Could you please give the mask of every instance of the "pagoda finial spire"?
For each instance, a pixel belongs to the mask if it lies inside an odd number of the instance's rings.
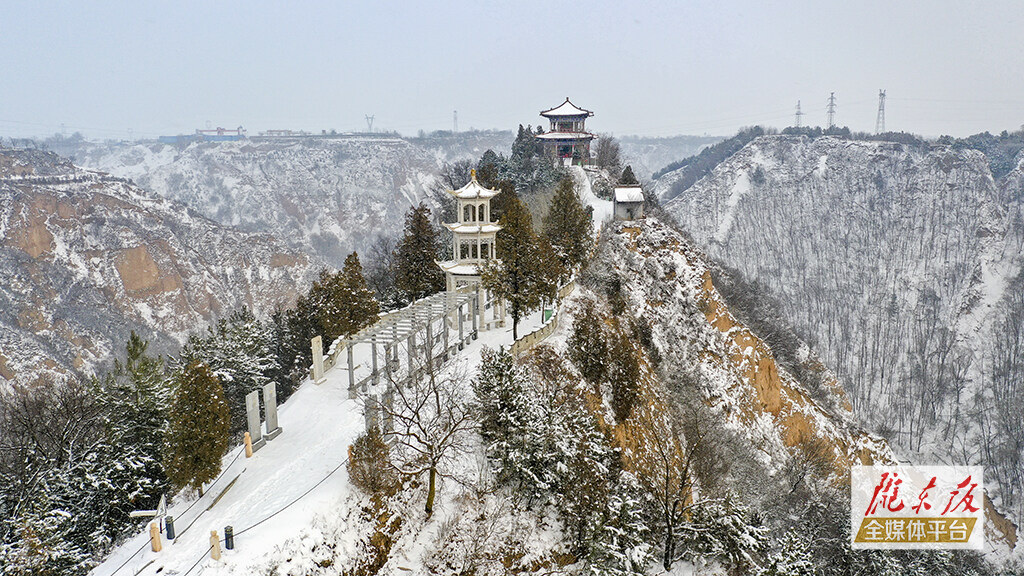
[[[476,171],[475,169],[471,169],[471,179],[472,181],[476,181],[477,180],[476,175]]]

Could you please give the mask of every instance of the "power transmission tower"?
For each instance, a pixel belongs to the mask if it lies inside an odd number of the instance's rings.
[[[365,118],[367,122],[368,128],[368,132],[372,133],[373,131],[373,127],[374,116],[372,115],[366,115]]]
[[[453,133],[457,133],[458,131],[458,127],[457,110],[456,110],[454,111],[453,112]]]
[[[836,106],[834,92],[831,92],[829,98],[827,110],[827,127],[830,129],[834,127],[835,111]]]
[[[798,128],[802,126],[802,116],[805,114],[801,110],[801,103],[799,100],[796,106],[795,121],[795,127]]]
[[[879,90],[879,101],[877,118],[876,123],[876,135],[885,132],[885,104],[886,94],[885,90]]]

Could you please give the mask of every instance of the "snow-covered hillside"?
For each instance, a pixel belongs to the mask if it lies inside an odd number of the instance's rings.
[[[244,305],[265,314],[277,303],[290,304],[314,272],[309,258],[266,235],[246,234],[219,225],[189,211],[184,205],[154,196],[121,179],[77,169],[55,154],[1,149],[0,158],[0,377],[24,382],[48,372],[57,373],[76,370],[87,373],[122,348],[132,330],[154,343],[151,350],[158,353],[174,352],[188,334]]]
[[[79,164],[133,180],[144,189],[182,203],[213,220],[247,231],[269,233],[328,263],[340,267],[347,254],[355,249],[362,253],[378,235],[395,236],[401,231],[408,208],[428,199],[428,192],[437,186],[436,176],[443,163],[468,158],[476,160],[488,149],[506,153],[514,136],[508,132],[482,132],[443,137],[403,138],[382,136],[263,139],[254,139],[232,142],[192,143],[184,147],[162,144],[85,147],[74,156]]]
[[[792,463],[804,461],[806,446],[826,446],[825,487],[841,479],[848,462],[891,461],[892,455],[884,441],[856,427],[842,401],[842,392],[833,387],[817,400],[774,358],[771,348],[731,313],[709,278],[711,262],[681,234],[653,219],[640,223],[620,223],[607,229],[592,269],[559,307],[558,328],[541,345],[524,354],[519,365],[539,387],[558,381],[553,393],[584,399],[577,407],[602,440],[615,449],[604,452],[636,490],[658,474],[650,459],[659,445],[676,442],[668,413],[694,407],[677,405],[681,389],[696,385],[696,403],[709,405],[716,430],[725,422],[727,445],[712,448],[747,460],[732,462],[728,471],[700,472],[704,499],[723,489],[709,483],[717,475],[743,502],[776,512],[782,504],[774,499],[792,480]],[[383,575],[458,572],[470,569],[476,574],[503,574],[509,571],[575,574],[597,568],[610,570],[632,562],[654,574],[661,540],[657,520],[630,537],[635,547],[620,555],[581,557],[575,544],[578,527],[565,525],[558,500],[576,496],[566,493],[539,501],[498,480],[475,431],[467,453],[445,465],[433,516],[423,513],[424,479],[406,482],[396,495],[369,497],[350,483],[344,465],[347,447],[364,426],[361,404],[346,397],[348,375],[342,365],[329,371],[324,385],[307,382],[280,410],[284,433],[247,460],[237,450],[226,457],[227,470],[198,502],[184,494],[169,507],[180,536],[161,553],[151,553],[143,533],[130,540],[93,572],[98,576],[125,574],[227,574],[336,575],[359,571]],[[651,351],[638,342],[630,346],[642,365],[640,400],[629,418],[616,422],[607,390],[597,390],[581,379],[569,345],[578,316],[584,311],[596,312],[610,327],[646,322],[661,367],[656,369]],[[509,346],[512,336],[507,328],[485,333],[446,364],[441,374],[460,373],[464,402],[473,397],[470,381],[478,378],[482,347]],[[674,562],[673,574],[705,574],[720,570],[725,557],[710,553]],[[214,562],[208,555],[210,530],[222,537],[226,525],[234,526],[236,548]],[[605,502],[594,496],[583,517],[600,517]],[[621,291],[616,297],[605,291],[609,278],[618,278]],[[621,296],[628,311],[613,317],[610,306]],[[616,515],[627,506],[647,506],[640,501],[613,501]],[[572,437],[560,441],[575,451],[586,439]],[[555,476],[578,464],[565,460],[554,467]],[[540,319],[532,313],[521,330],[529,333]],[[588,494],[592,487],[577,483],[571,491]],[[781,526],[791,520],[781,517],[762,521]],[[608,538],[611,533],[597,527],[593,538]],[[804,350],[803,360],[813,364],[813,355]],[[767,564],[768,551],[753,561]],[[552,404],[536,408],[558,412]],[[616,546],[615,539],[597,546]]]
[[[989,449],[994,432],[980,432],[989,381],[990,349],[1005,335],[994,330],[1011,282],[1021,271],[1023,238],[1021,165],[1004,180],[994,181],[983,153],[939,147],[912,147],[896,143],[852,141],[829,137],[765,136],[755,140],[665,206],[710,254],[767,287],[778,299],[785,316],[837,372],[861,420],[883,432],[905,451],[927,461],[984,461],[993,471],[1016,462]],[[1013,507],[1023,511],[1019,497]]]

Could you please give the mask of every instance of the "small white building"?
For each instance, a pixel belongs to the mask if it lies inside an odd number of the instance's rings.
[[[644,217],[643,207],[644,203],[644,197],[642,189],[640,186],[615,187],[613,198],[613,210],[614,220],[632,220]]]

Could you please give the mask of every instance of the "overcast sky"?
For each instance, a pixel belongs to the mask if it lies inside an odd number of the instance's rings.
[[[824,124],[827,95],[836,92],[837,123],[858,130],[874,131],[879,89],[887,90],[886,127],[931,136],[1019,129],[1024,122],[1024,2],[797,1],[573,2],[258,2],[53,2],[0,0],[0,136],[21,136],[80,131],[92,138],[150,137],[189,132],[207,125],[247,128],[251,134],[265,129],[365,130],[365,115],[375,115],[374,127],[413,135],[419,130],[451,129],[455,109],[460,129],[509,128],[539,121],[538,111],[570,99],[595,112],[587,127],[619,135],[729,134],[746,125],[790,126],[797,101],[802,101],[805,124]]]

